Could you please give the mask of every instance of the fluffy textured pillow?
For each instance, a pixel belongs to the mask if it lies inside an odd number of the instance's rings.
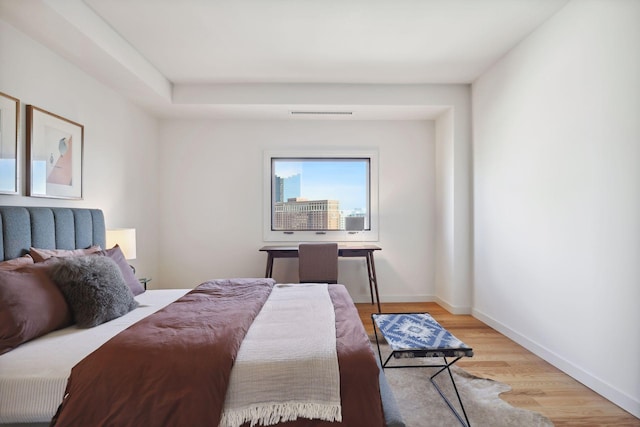
[[[127,261],[119,246],[117,244],[112,248],[101,252],[101,254],[105,255],[112,259],[118,266],[125,282],[135,296],[145,292],[145,290],[140,281],[135,276],[131,267]]]
[[[31,247],[29,253],[33,258],[36,263],[42,262],[52,257],[71,257],[88,255],[96,253],[102,251],[101,247],[96,245],[85,249],[66,250],[64,249],[44,249]]]
[[[60,289],[70,307],[73,318],[79,327],[84,328],[93,327],[121,316],[136,308],[138,304],[129,288],[126,284],[116,263],[107,256],[83,256],[62,258],[50,267],[50,276]]]
[[[10,270],[14,270],[26,266],[34,264],[34,259],[28,254],[21,257],[5,261],[0,262],[0,270],[6,271]]]
[[[71,324],[71,313],[63,295],[57,286],[47,275],[47,265],[41,264],[9,271],[0,271],[0,354],[7,352],[23,343],[57,329],[67,326]]]

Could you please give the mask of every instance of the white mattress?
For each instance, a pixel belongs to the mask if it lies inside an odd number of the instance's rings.
[[[24,344],[13,350],[0,356],[0,423],[49,422],[54,415],[62,399],[72,367],[102,344],[132,324],[157,311],[187,293],[191,289],[172,289],[168,290],[149,290],[136,297],[141,306],[126,315],[90,329],[80,329],[74,326],[56,331]]]

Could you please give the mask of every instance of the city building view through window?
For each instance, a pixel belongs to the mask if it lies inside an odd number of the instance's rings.
[[[370,158],[272,158],[272,204],[272,231],[291,231],[368,230],[370,222]]]

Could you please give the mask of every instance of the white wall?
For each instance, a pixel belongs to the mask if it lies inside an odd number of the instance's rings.
[[[453,300],[454,288],[449,284],[454,283],[455,267],[455,248],[453,244],[455,235],[454,218],[454,186],[455,182],[453,173],[454,167],[454,151],[451,143],[453,130],[454,112],[451,108],[438,117],[436,124],[436,166],[436,238],[434,244],[436,249],[435,276],[436,293],[438,302],[452,312],[449,302]]]
[[[20,179],[20,195],[0,195],[0,205],[28,205],[103,208],[108,227],[136,227],[138,259],[131,262],[138,268],[138,276],[157,276],[156,264],[157,254],[157,214],[158,196],[155,190],[158,156],[155,146],[158,136],[158,124],[157,120],[46,48],[0,20],[0,91],[21,99],[21,118],[19,150],[21,154],[18,164]],[[84,125],[83,201],[76,201],[25,197],[25,107],[28,103]]]
[[[474,264],[474,314],[627,410],[640,417],[640,249],[640,2],[631,0],[574,0],[490,69],[472,87],[474,158]]]
[[[293,148],[297,149],[374,148],[379,150],[380,245],[384,250],[375,254],[381,299],[402,301],[433,299],[435,250],[433,245],[435,229],[435,158],[434,123],[429,121],[360,122],[354,121],[169,121],[162,124],[162,172],[161,177],[163,222],[162,226],[161,273],[163,287],[193,287],[205,279],[231,277],[263,277],[267,255],[257,250],[266,243],[262,241],[263,180],[263,154],[265,150]],[[353,298],[362,302],[369,299],[365,260],[357,259],[340,259],[340,281],[346,284]],[[297,282],[297,261],[280,259],[275,262],[274,278],[282,282]]]

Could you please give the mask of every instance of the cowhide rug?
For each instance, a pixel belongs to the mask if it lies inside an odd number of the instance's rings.
[[[471,426],[502,427],[541,427],[554,426],[550,420],[539,413],[511,406],[500,398],[500,394],[511,390],[510,386],[493,380],[477,377],[454,365],[451,369]],[[393,391],[407,427],[453,427],[462,425],[428,379],[436,372],[436,368],[386,368],[385,373],[388,382]],[[444,372],[436,377],[436,382],[464,419],[448,374]],[[443,359],[415,358],[411,363],[423,364],[438,363]],[[384,360],[389,353],[388,345],[380,344]],[[408,359],[391,359],[404,364]],[[378,352],[374,342],[372,346],[377,358]]]

